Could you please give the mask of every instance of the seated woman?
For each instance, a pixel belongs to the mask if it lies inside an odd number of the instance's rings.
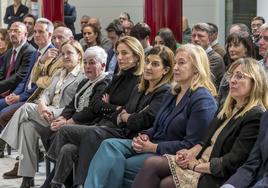
[[[101,44],[100,33],[101,33],[99,29],[94,25],[90,24],[86,24],[88,25],[84,25],[82,29],[83,33],[83,39],[82,39],[79,41],[85,51],[88,47],[96,46],[97,44],[98,46]]]
[[[232,33],[227,37],[226,41],[227,45],[226,50],[227,51],[226,56],[227,58],[225,64],[231,65],[232,63],[240,58],[246,57],[250,57],[255,58],[255,51],[253,43],[251,38],[250,37],[246,37],[238,33]],[[227,80],[227,73],[225,73],[220,83],[217,99],[220,107],[221,107],[226,99],[227,96],[229,91],[229,84]]]
[[[200,141],[210,122],[213,118],[217,108],[213,95],[216,95],[216,90],[210,78],[210,73],[208,59],[206,53],[201,47],[191,44],[187,44],[178,49],[175,57],[174,78],[176,85],[173,90],[167,93],[162,103],[152,127],[146,131],[144,131],[132,140],[128,139],[108,139],[102,142],[101,146],[92,160],[89,167],[87,179],[85,183],[85,187],[100,187],[101,184],[104,187],[125,187],[129,186],[146,158],[151,155],[161,155],[165,153],[175,153],[178,149],[189,148]],[[123,185],[124,172],[126,177]]]
[[[177,48],[180,46],[177,42],[172,31],[168,28],[161,28],[156,34],[154,41],[154,46],[159,46],[164,45],[168,47],[175,53]]]
[[[18,175],[23,177],[23,181],[20,188],[30,187],[37,168],[37,161],[36,148],[38,137],[47,138],[51,134],[50,129],[50,125],[53,120],[60,115],[65,106],[69,104],[75,93],[78,85],[84,77],[82,62],[83,50],[80,44],[76,41],[69,41],[62,45],[62,54],[64,61],[63,68],[58,71],[53,77],[50,86],[46,89],[38,100],[38,104],[32,103],[26,103],[17,110],[1,134],[1,138],[13,148],[18,149],[20,158],[19,159]]]
[[[233,63],[228,71],[230,88],[229,93],[223,107],[212,122],[204,140],[190,149],[183,149],[178,151],[176,155],[168,155],[161,157],[153,157],[148,159],[144,164],[141,170],[137,176],[132,187],[138,188],[165,187],[173,188],[193,187],[216,188],[223,184],[246,160],[257,138],[259,130],[260,119],[263,113],[268,106],[268,93],[267,76],[262,66],[255,60],[251,58],[241,58]]]
[[[83,148],[83,151],[89,150],[89,152],[84,154],[83,159],[89,161],[94,154],[97,149],[100,142],[107,137],[132,137],[137,131],[148,128],[154,120],[155,115],[159,108],[163,97],[166,92],[170,87],[169,83],[172,77],[173,73],[173,63],[174,55],[172,51],[166,47],[156,47],[151,50],[146,58],[146,62],[144,70],[144,73],[138,86],[136,86],[131,94],[130,99],[126,105],[119,110],[113,116],[115,117],[110,120],[105,118],[95,126],[101,126],[101,128],[96,128],[96,130],[101,132],[101,138],[95,140],[88,140],[91,142],[81,143],[80,148],[86,144],[91,147]],[[58,182],[59,178],[54,178],[52,182],[54,182],[58,184],[64,181]],[[61,172],[63,169],[66,173],[66,165],[61,164]],[[84,129],[86,135],[83,137],[87,136],[91,139],[87,132],[90,129]],[[67,177],[61,173],[57,177]],[[91,146],[95,143],[95,147]],[[84,176],[86,175],[86,171]],[[117,52],[121,53],[120,51]]]
[[[101,47],[95,46],[93,47],[89,47],[85,52],[84,57],[84,66],[85,74],[87,78],[81,81],[81,82],[78,86],[76,93],[72,100],[63,110],[60,116],[53,121],[51,125],[51,130],[55,132],[62,126],[66,125],[77,124],[89,124],[91,121],[92,123],[100,119],[95,117],[99,114],[93,113],[92,107],[95,101],[99,99],[102,95],[111,80],[111,76],[105,73],[105,67],[107,56],[106,52]],[[55,172],[55,167],[46,180],[42,187],[50,187],[50,182],[53,177]],[[72,146],[68,147],[66,145],[65,150],[63,147],[62,150],[66,151],[73,148]],[[68,171],[68,167],[65,163],[64,171]],[[62,172],[58,173],[61,169],[57,168],[56,174],[61,174]],[[53,139],[52,135],[50,142]],[[67,156],[72,158],[74,156]],[[60,156],[57,158],[61,158]]]

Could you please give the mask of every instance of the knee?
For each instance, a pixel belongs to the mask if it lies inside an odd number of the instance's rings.
[[[78,152],[78,147],[76,145],[72,144],[65,144],[61,149],[61,153],[67,155],[71,155]]]

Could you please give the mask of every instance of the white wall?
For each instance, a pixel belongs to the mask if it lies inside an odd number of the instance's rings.
[[[86,14],[90,16],[92,16],[99,17],[101,21],[102,27],[103,32],[110,22],[119,17],[120,12],[127,12],[130,14],[131,18],[134,22],[143,21],[143,0],[110,0],[69,0],[69,3],[76,6],[77,14],[77,18],[78,18],[75,24],[77,33],[80,29],[79,19],[82,15]],[[106,34],[106,31],[102,33]]]
[[[187,17],[189,21],[190,26],[200,22],[210,22],[216,24],[219,28],[219,42],[224,45],[224,41],[225,35],[224,37],[225,27],[225,1],[223,0],[184,0],[183,3],[183,15]]]
[[[266,0],[257,0],[257,16],[261,16],[265,18],[266,22],[268,22],[268,13],[267,9],[268,5],[268,1]]]

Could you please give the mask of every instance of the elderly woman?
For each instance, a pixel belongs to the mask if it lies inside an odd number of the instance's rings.
[[[218,187],[224,183],[246,160],[256,140],[259,130],[260,119],[263,113],[268,106],[268,98],[267,77],[263,68],[257,61],[251,58],[241,58],[232,64],[228,72],[228,78],[230,86],[230,90],[223,107],[212,122],[204,140],[190,149],[183,149],[178,151],[176,155],[168,155],[161,157],[153,157],[146,160],[141,170],[137,176],[132,187],[147,188],[160,187],[179,188],[190,187],[209,188]]]
[[[99,99],[108,85],[111,79],[109,75],[104,72],[107,56],[106,52],[101,47],[96,46],[88,48],[85,52],[84,57],[84,65],[85,75],[88,77],[82,81],[78,86],[76,93],[69,105],[65,107],[60,116],[53,121],[51,125],[51,129],[56,132],[60,127],[64,125],[81,124],[88,124],[92,122],[97,121],[96,114],[93,112],[92,107],[95,101]],[[50,175],[46,180],[43,187],[50,187],[50,183],[53,177],[53,182],[61,182],[65,180],[72,169],[72,163],[73,155],[68,155],[65,163],[63,163],[64,167],[61,167],[62,163],[58,162],[56,165],[56,170],[54,169]],[[65,147],[61,148],[61,151],[58,157],[58,161],[63,161],[64,155],[67,150],[69,154],[75,154],[77,150],[76,145],[65,145]],[[64,180],[60,180],[63,176]]]
[[[164,98],[155,120],[152,128],[142,132],[132,140],[128,139],[108,139],[103,142],[91,163],[85,187],[106,187],[126,187],[130,186],[136,174],[142,165],[144,160],[151,155],[161,155],[165,153],[175,153],[178,149],[189,148],[199,142],[213,117],[216,110],[216,103],[213,97],[217,92],[210,78],[210,73],[208,59],[206,53],[201,47],[190,44],[187,44],[178,49],[175,57],[174,76],[174,80],[176,84],[172,90],[168,92]],[[106,159],[109,164],[105,163],[100,162]]]
[[[224,63],[230,66],[232,63],[240,58],[246,57],[250,57],[255,58],[255,51],[253,43],[251,38],[250,37],[246,37],[238,33],[233,33],[228,36],[226,40],[227,48],[226,47],[227,52],[226,57],[227,55],[227,62]],[[225,73],[220,83],[219,90],[217,98],[218,100],[219,106],[222,106],[224,102],[225,101],[229,91],[229,84],[227,80],[227,74]]]
[[[38,137],[45,139],[51,134],[50,130],[50,126],[54,119],[60,115],[65,106],[69,104],[75,93],[78,85],[84,77],[82,62],[83,50],[80,44],[76,41],[70,41],[62,45],[62,54],[64,62],[63,67],[53,77],[50,85],[43,93],[39,99],[37,104],[31,103],[27,103],[18,109],[1,134],[1,138],[13,148],[18,149],[20,157],[19,160],[18,176],[23,176],[23,181],[20,188],[28,188],[33,182],[33,178],[37,168],[37,158],[36,151],[35,153]]]
[[[90,160],[94,155],[97,150],[99,145],[104,138],[115,137],[123,137],[125,132],[117,125],[116,116],[119,112],[123,111],[124,107],[130,99],[134,100],[131,94],[135,91],[135,88],[139,82],[141,73],[142,75],[144,64],[144,53],[143,48],[139,41],[133,37],[128,36],[120,38],[116,45],[116,50],[119,69],[119,73],[114,75],[113,79],[105,91],[102,97],[93,104],[92,108],[96,115],[99,121],[92,121],[87,123],[94,124],[96,126],[64,126],[58,131],[54,140],[48,152],[48,157],[56,160],[59,165],[58,157],[62,147],[67,144],[73,144],[79,147],[79,159],[76,173],[77,171],[74,185],[83,184],[85,180]],[[145,108],[150,102],[151,98],[149,96],[146,100],[141,98],[141,106],[135,106],[134,110],[139,110],[144,108],[144,112],[148,112]],[[154,111],[149,111],[145,117],[150,118]],[[160,93],[165,91],[167,89],[160,87]],[[170,65],[168,71],[172,69]],[[164,70],[161,74],[165,74]],[[162,83],[161,79],[159,83]]]

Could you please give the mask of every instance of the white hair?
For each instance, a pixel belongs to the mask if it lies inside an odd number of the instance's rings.
[[[98,46],[95,46],[87,48],[84,54],[84,59],[87,59],[89,57],[93,57],[99,62],[102,64],[106,64],[107,58],[107,54],[104,49]]]
[[[52,22],[46,18],[38,18],[36,21],[36,23],[46,24],[47,25],[47,29],[46,29],[49,33],[53,33],[54,29],[54,26]]]

